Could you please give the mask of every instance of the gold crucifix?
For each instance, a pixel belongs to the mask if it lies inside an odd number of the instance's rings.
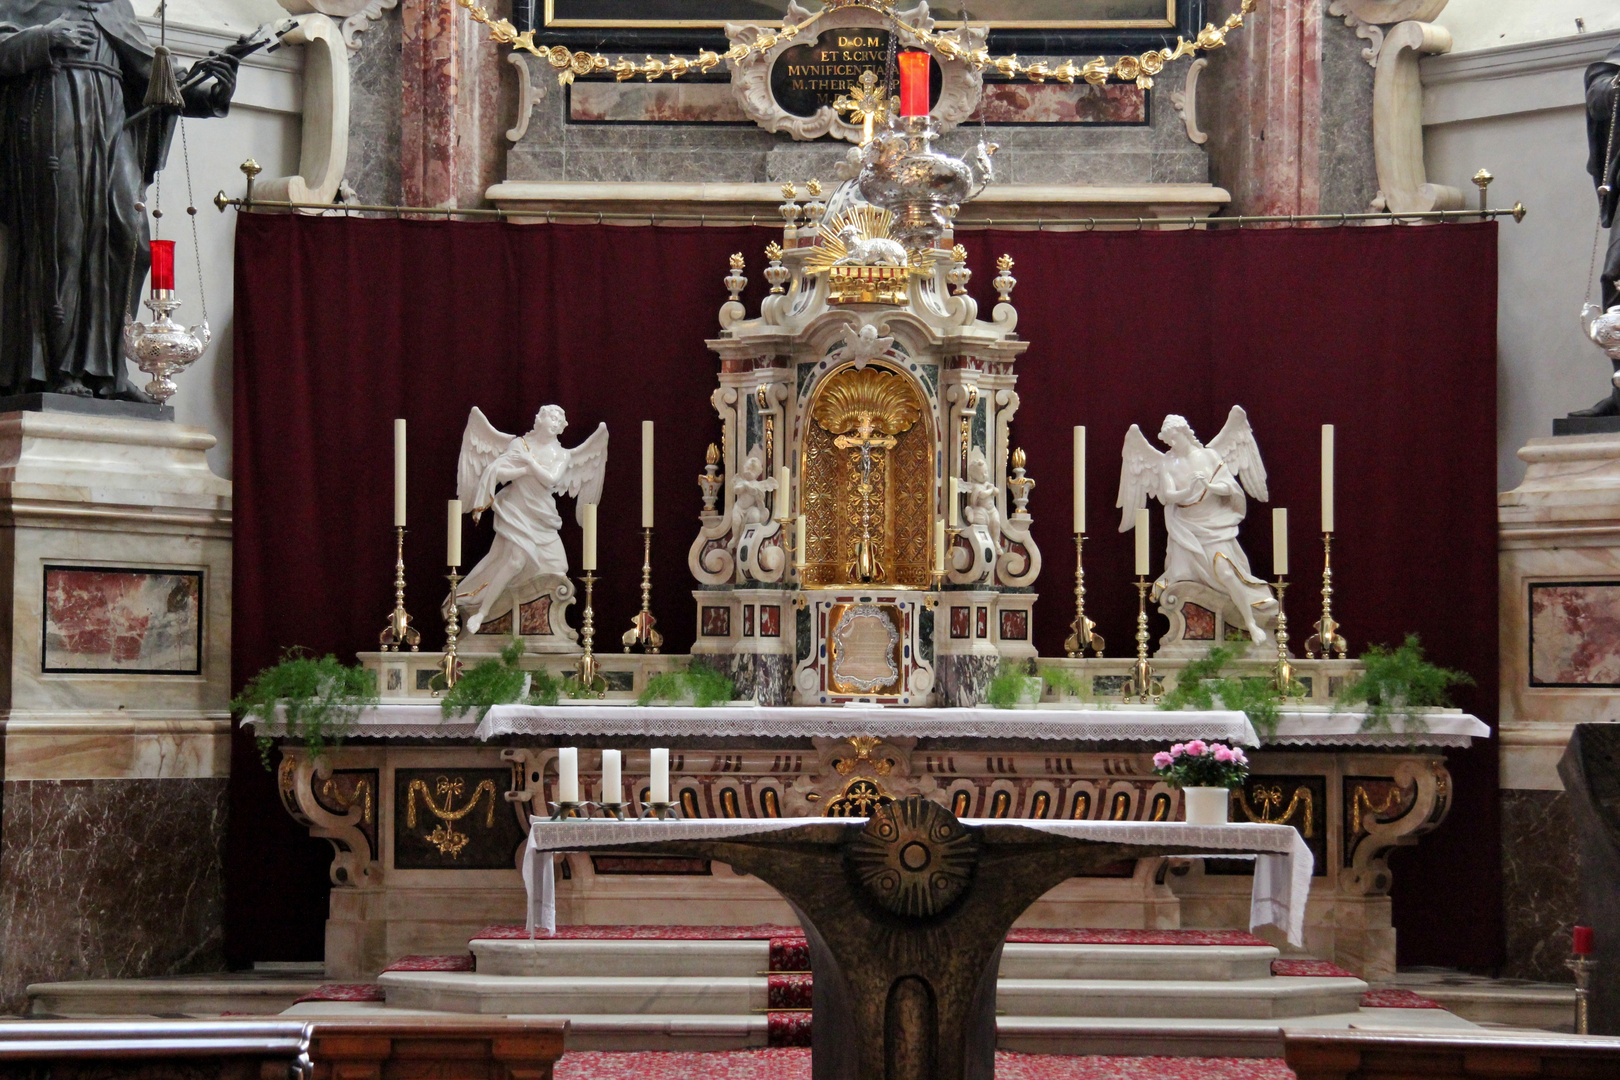
[[[840,435],[834,439],[834,445],[841,449],[856,449],[859,453],[860,481],[856,489],[861,501],[861,537],[856,541],[849,571],[852,581],[866,583],[885,580],[885,571],[877,556],[871,532],[871,502],[874,489],[872,478],[874,449],[889,450],[898,444],[895,436],[876,433],[873,414],[862,412],[855,433]]]
[[[833,106],[837,112],[851,114],[849,121],[861,123],[863,132],[860,145],[865,146],[873,139],[875,124],[885,120],[899,105],[898,97],[886,100],[881,90],[877,89],[877,76],[870,70],[862,72],[857,85],[850,85],[845,94],[834,101]]]

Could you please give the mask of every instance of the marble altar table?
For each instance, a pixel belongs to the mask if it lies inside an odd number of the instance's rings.
[[[816,1080],[992,1080],[994,1067],[996,973],[1005,936],[1019,914],[1051,888],[1074,875],[1120,860],[1207,854],[1256,858],[1250,925],[1278,925],[1299,945],[1314,859],[1296,829],[1284,825],[1243,824],[1209,827],[1172,822],[960,820],[938,804],[915,796],[880,806],[867,820],[533,821],[525,857],[531,931],[555,928],[552,852],[580,848],[715,859],[754,875],[781,892],[795,910],[808,938],[813,973],[812,1071]]]

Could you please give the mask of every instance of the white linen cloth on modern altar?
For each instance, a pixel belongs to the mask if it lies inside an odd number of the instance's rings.
[[[1285,929],[1289,944],[1302,947],[1305,911],[1315,859],[1296,828],[1273,824],[1230,824],[1218,826],[1191,826],[1183,822],[1057,821],[1022,819],[962,819],[968,826],[1021,826],[1069,838],[1112,843],[1186,847],[1186,857],[1212,856],[1256,859],[1251,900],[1250,930],[1266,924]],[[621,844],[710,839],[739,839],[811,824],[834,822],[859,824],[866,818],[802,818],[650,821],[561,821],[533,818],[523,860],[523,877],[528,895],[526,927],[532,938],[539,931],[549,934],[556,930],[555,873],[551,852]]]

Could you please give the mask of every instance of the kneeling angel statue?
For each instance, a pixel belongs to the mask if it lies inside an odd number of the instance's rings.
[[[457,472],[457,495],[476,523],[485,511],[493,510],[495,539],[488,553],[459,584],[453,599],[459,610],[475,610],[465,619],[466,632],[473,635],[486,620],[497,618],[531,598],[516,593],[543,590],[524,588],[541,576],[567,576],[569,563],[560,538],[562,522],[555,500],[559,494],[576,498],[576,522],[583,522],[582,505],[597,503],[601,498],[608,448],[608,430],[604,422],[578,447],[565,448],[558,438],[568,423],[562,407],[545,404],[536,414],[532,430],[523,436],[509,436],[495,429],[478,407],[472,407],[463,437]]]
[[[1134,423],[1126,433],[1117,507],[1122,509],[1121,533],[1135,529],[1135,511],[1145,508],[1148,497],[1161,501],[1168,539],[1164,570],[1153,584],[1153,598],[1178,581],[1198,582],[1230,598],[1252,640],[1259,645],[1266,638],[1259,619],[1272,615],[1278,606],[1268,583],[1256,578],[1238,541],[1238,529],[1246,515],[1246,494],[1267,501],[1266,474],[1245,410],[1234,404],[1220,434],[1206,446],[1200,442],[1184,417],[1172,414],[1164,419],[1158,438],[1170,448],[1166,453],[1156,450]]]

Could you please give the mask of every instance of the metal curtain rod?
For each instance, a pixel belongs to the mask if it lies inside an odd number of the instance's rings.
[[[1486,220],[1507,216],[1521,222],[1528,210],[1519,202],[1512,207],[1412,212],[1375,212],[1330,214],[1242,215],[1223,217],[1105,217],[1013,219],[978,218],[956,219],[955,229],[1006,227],[1082,227],[1088,231],[1100,227],[1130,226],[1139,229],[1166,226],[1242,226],[1264,224],[1351,223]],[[226,197],[222,190],[213,201],[221,212],[231,207],[245,211],[313,210],[329,215],[353,212],[451,217],[544,219],[547,223],[566,218],[584,222],[639,221],[651,224],[687,223],[779,227],[778,221],[759,222],[757,214],[696,214],[570,210],[521,210],[424,207],[372,204],[328,204]]]

